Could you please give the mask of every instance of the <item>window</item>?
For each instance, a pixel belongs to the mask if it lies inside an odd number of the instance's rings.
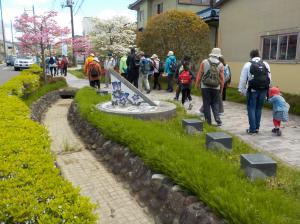
[[[178,3],[181,4],[181,3],[184,4],[192,4],[201,5],[205,5],[209,4],[210,0],[178,0]]]
[[[157,4],[157,11],[156,9],[157,13],[158,14],[164,13],[163,12],[163,3],[159,3],[161,4]]]
[[[144,21],[144,12],[142,9],[140,12],[139,10],[138,17],[138,21],[140,22]]]
[[[296,58],[297,44],[298,34],[284,34],[280,35],[277,35],[262,37],[262,58],[265,60],[278,60],[282,61],[291,60],[295,60]]]

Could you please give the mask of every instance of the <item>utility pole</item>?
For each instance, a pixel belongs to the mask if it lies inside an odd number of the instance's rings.
[[[2,0],[0,0],[0,4],[1,14],[2,28],[3,40],[4,54],[4,60],[6,60],[6,49],[5,36],[5,32],[3,19],[2,6]]]
[[[72,38],[72,56],[73,54],[72,59],[73,65],[76,65],[76,61],[74,49],[74,45],[73,45],[75,37],[74,34],[74,28],[73,13],[73,4],[74,4],[73,0],[66,0],[66,5],[62,5],[62,7],[69,7],[70,9],[71,18],[71,22]]]

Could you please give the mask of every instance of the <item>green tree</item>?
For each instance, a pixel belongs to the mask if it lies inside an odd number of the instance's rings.
[[[149,54],[156,53],[163,59],[171,49],[175,54],[178,59],[182,59],[184,55],[188,55],[192,56],[194,63],[207,57],[210,49],[209,36],[209,28],[207,24],[201,20],[201,18],[191,11],[184,11],[172,10],[165,13],[154,16],[148,22],[144,31],[138,34],[137,40],[137,44],[139,48]]]

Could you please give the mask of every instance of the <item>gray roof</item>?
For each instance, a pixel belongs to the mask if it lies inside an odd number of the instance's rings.
[[[128,8],[132,10],[136,10],[136,8],[135,7],[140,4],[143,0],[136,0],[136,1],[129,5]]]
[[[220,0],[216,2],[215,7],[219,7],[220,6],[224,3],[228,1],[229,0]]]

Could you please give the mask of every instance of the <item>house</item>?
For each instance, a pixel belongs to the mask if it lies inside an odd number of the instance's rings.
[[[129,9],[138,11],[137,12],[137,22],[138,30],[142,31],[146,25],[147,21],[153,16],[173,9],[179,9],[177,10],[183,9],[190,10],[196,13],[208,7],[212,1],[210,0],[136,0],[135,2],[129,5]]]
[[[221,0],[216,3],[216,7],[220,8],[219,17],[219,25],[218,44],[221,49],[225,59],[230,66],[233,74],[233,83],[237,84],[239,80],[240,72],[245,62],[249,61],[249,52],[253,49],[259,49],[261,53],[262,58],[270,64],[272,76],[272,85],[280,87],[282,91],[296,94],[300,94],[300,25],[300,0],[291,0],[287,1],[277,0]]]

